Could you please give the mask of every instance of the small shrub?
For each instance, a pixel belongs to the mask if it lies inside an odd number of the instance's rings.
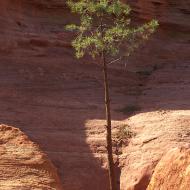
[[[131,138],[135,136],[135,133],[132,131],[130,126],[126,124],[122,125],[121,125],[117,134],[117,137],[119,141],[126,141]]]

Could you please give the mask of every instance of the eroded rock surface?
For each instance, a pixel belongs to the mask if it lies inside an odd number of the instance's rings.
[[[65,8],[64,1],[54,0],[27,0],[1,0],[0,5],[0,115],[0,122],[12,125],[22,129],[35,143],[39,144],[42,150],[46,152],[58,169],[65,190],[108,190],[108,180],[105,137],[105,121],[103,100],[102,71],[98,64],[84,64],[88,60],[77,61],[73,56],[69,43],[71,36],[64,31],[64,25],[74,20]],[[118,183],[122,190],[134,189],[139,190],[146,189],[156,165],[164,153],[179,143],[183,144],[189,140],[188,130],[189,130],[190,107],[188,99],[190,92],[189,42],[188,1],[157,1],[153,3],[149,1],[132,1],[135,15],[143,19],[149,19],[155,16],[160,19],[161,26],[157,34],[132,57],[127,61],[127,68],[109,68],[112,102],[112,111],[114,131],[122,125],[128,124],[136,134],[127,145],[120,146],[114,141],[114,152],[118,173],[121,174],[120,183],[118,177]],[[131,105],[141,107],[130,118],[128,114],[122,114],[119,110]],[[185,28],[184,32],[180,31]]]
[[[187,147],[176,148],[171,150],[163,156],[156,167],[150,183],[147,189],[148,190],[158,190],[162,189],[181,190],[188,190],[190,186],[190,151],[189,146],[185,146]]]
[[[16,128],[4,125],[0,125],[0,190],[12,190],[16,189],[23,190],[29,189],[34,190],[62,190],[60,181],[58,176],[57,171],[53,165],[48,159],[46,155],[40,151],[38,146],[29,140],[27,136],[18,129]]]
[[[190,105],[188,99],[190,92],[189,84],[190,84],[189,72],[190,72],[188,51],[183,51],[183,46],[186,50],[190,50],[186,43],[177,42],[177,37],[175,42],[173,41],[168,47],[175,47],[175,52],[178,48],[178,54],[176,53],[173,57],[168,51],[167,60],[161,67],[161,62],[157,63],[158,67],[149,77],[144,89],[138,99],[138,103],[142,110],[137,114],[129,118],[126,122],[135,130],[137,135],[131,141],[128,147],[123,149],[123,154],[120,162],[123,166],[121,177],[121,188],[127,190],[131,188],[137,190],[146,189],[152,174],[155,166],[164,154],[172,148],[174,148],[180,144],[182,145],[190,140],[189,130],[190,122]],[[164,50],[167,46],[163,47]],[[182,59],[180,57],[184,55]]]
[[[123,153],[120,157],[120,163],[123,168],[121,171],[121,189],[126,190],[134,189],[135,190],[140,190],[145,189],[148,185],[153,172],[155,167],[164,154],[171,149],[179,146],[189,142],[190,138],[189,130],[190,122],[190,111],[186,110],[171,111],[167,110],[168,111],[157,111],[138,114],[130,118],[127,122],[133,129],[137,133],[136,137],[132,139],[128,147],[123,148]]]
[[[181,27],[186,27],[190,28],[189,18],[190,8],[190,2],[185,0],[179,0],[181,1],[175,0],[136,0],[138,1],[130,0],[126,0],[132,5],[133,9],[133,12],[135,16],[142,19],[146,19],[155,18],[159,20],[162,24],[170,26]]]

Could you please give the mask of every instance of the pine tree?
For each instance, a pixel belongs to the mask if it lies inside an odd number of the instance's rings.
[[[80,24],[71,24],[66,26],[66,29],[70,31],[75,31],[77,35],[75,39],[71,42],[73,46],[76,51],[76,57],[79,58],[83,57],[85,54],[89,54],[93,58],[100,57],[104,75],[104,86],[106,121],[107,121],[106,128],[107,132],[106,139],[107,145],[108,165],[110,186],[110,190],[117,190],[117,186],[115,176],[114,167],[114,163],[112,149],[112,138],[111,115],[108,73],[107,68],[108,64],[119,61],[124,59],[132,53],[139,45],[142,41],[147,40],[152,33],[154,33],[158,25],[158,21],[153,20],[141,26],[133,26],[129,17],[130,11],[131,11],[130,6],[118,0],[68,0],[67,4],[71,11],[80,15]]]

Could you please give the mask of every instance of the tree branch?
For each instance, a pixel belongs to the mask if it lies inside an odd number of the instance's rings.
[[[120,58],[114,60],[107,63],[109,65],[114,63],[122,59],[122,57],[118,57]]]

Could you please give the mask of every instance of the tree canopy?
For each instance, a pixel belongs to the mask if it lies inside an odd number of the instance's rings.
[[[76,13],[80,15],[80,24],[71,24],[66,26],[66,29],[72,31],[77,31],[77,37],[73,40],[72,44],[76,51],[77,58],[83,57],[86,53],[91,55],[93,57],[99,56],[103,52],[107,55],[115,57],[119,54],[120,50],[124,47],[125,51],[122,56],[129,56],[139,45],[142,41],[148,39],[150,35],[154,32],[158,25],[158,23],[156,20],[152,20],[149,22],[138,27],[132,26],[131,21],[129,17],[130,15],[131,9],[128,5],[124,3],[119,0],[82,0],[76,1],[72,0],[68,0],[67,4],[73,13]]]

